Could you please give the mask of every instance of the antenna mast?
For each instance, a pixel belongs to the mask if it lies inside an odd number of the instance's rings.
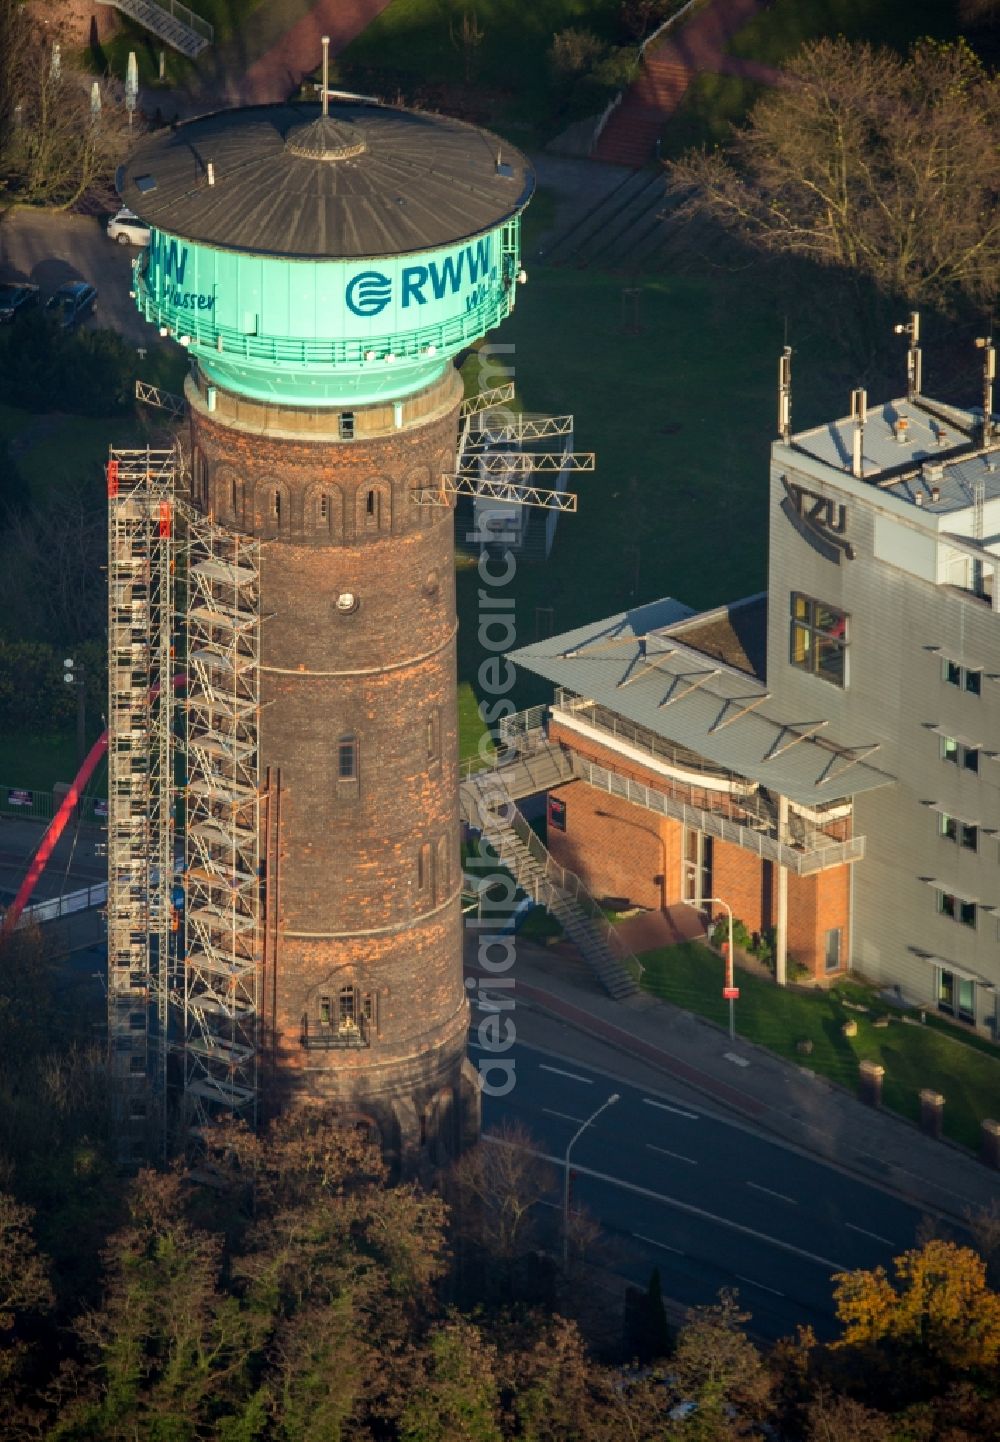
[[[922,385],[922,354],[920,346],[920,313],[914,310],[910,315],[909,322],[897,324],[894,328],[896,334],[906,335],[908,339],[907,364],[907,398],[912,401],[920,394]]]
[[[996,375],[996,353],[992,336],[975,339],[976,347],[982,349],[984,353],[982,445],[987,448],[991,443],[993,431],[993,385]]]
[[[329,56],[330,36],[324,35],[321,42],[323,50],[322,71],[322,117],[328,117],[329,95]]]
[[[791,365],[792,347],[785,345],[779,361],[779,398],[778,417],[779,433],[783,442],[788,445],[790,438],[791,412]]]
[[[852,459],[852,474],[858,478],[863,478],[863,447],[864,429],[867,418],[867,394],[865,388],[855,388],[851,394],[851,415],[855,422],[853,438]]]

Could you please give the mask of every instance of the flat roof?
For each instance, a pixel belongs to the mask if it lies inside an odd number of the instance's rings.
[[[869,762],[879,749],[869,736],[852,737],[847,744],[828,735],[821,716],[806,724],[800,716],[786,721],[775,715],[770,696],[761,680],[686,643],[687,635],[698,636],[701,620],[713,624],[720,611],[698,617],[670,597],[650,605],[617,614],[509,653],[511,661],[584,699],[594,701],[660,737],[802,805],[816,807],[894,782],[895,778]]]
[[[917,397],[897,399],[869,408],[863,433],[862,476],[853,478],[938,517],[967,510],[975,505],[977,489],[981,487],[983,502],[1000,497],[1000,436],[984,451],[977,441],[982,420],[976,414]],[[840,476],[851,475],[855,422],[849,415],[793,436],[789,448],[829,467]]]
[[[767,611],[767,592],[729,604],[714,611],[694,616],[692,620],[671,626],[671,634],[706,656],[724,661],[728,665],[763,682],[766,673]]]
[[[535,184],[530,164],[518,150],[492,133],[449,117],[379,105],[338,102],[324,119],[318,105],[284,104],[238,108],[207,115],[159,132],[142,143],[118,175],[122,201],[151,226],[200,244],[231,250],[303,259],[385,257],[445,247],[495,227],[518,212],[529,200]],[[208,163],[212,164],[213,184],[208,183]]]

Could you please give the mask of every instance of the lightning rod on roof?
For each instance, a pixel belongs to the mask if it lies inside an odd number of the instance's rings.
[[[786,344],[779,360],[779,398],[778,417],[779,433],[783,442],[788,444],[790,440],[791,410],[791,364],[792,348]]]
[[[322,113],[324,117],[328,116],[329,96],[329,55],[330,37],[325,35],[321,41],[323,49],[322,74]]]
[[[863,449],[864,429],[867,418],[867,391],[863,388],[855,388],[851,394],[851,415],[854,421],[851,471],[853,476],[863,479]]]

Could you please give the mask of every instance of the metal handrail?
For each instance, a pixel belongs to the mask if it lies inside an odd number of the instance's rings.
[[[828,867],[863,859],[864,854],[864,837],[856,837],[803,850],[781,841],[777,837],[732,820],[719,812],[694,806],[667,791],[646,786],[607,768],[585,760],[573,753],[574,774],[587,783],[655,813],[679,820],[690,828],[702,831],[773,861],[799,875],[808,875]]]
[[[547,897],[546,904],[551,905],[551,899],[570,899],[579,907],[587,920],[595,924],[613,959],[618,960],[638,983],[644,972],[644,966],[621,938],[579,876],[557,862],[517,808],[512,806],[513,816],[504,823],[488,810],[484,817],[484,834],[494,847],[501,860],[505,859],[503,845],[506,831],[512,832],[526,849],[531,859],[541,866],[544,880],[555,894],[555,898]],[[516,881],[521,882],[516,855],[513,868]]]

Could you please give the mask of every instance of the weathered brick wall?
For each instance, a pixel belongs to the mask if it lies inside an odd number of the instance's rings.
[[[559,863],[578,874],[595,897],[620,896],[639,906],[657,909],[680,899],[680,852],[683,828],[680,823],[659,817],[624,800],[609,795],[579,780],[557,788],[551,794],[566,803],[566,832],[548,826],[548,848]]]
[[[277,860],[279,945],[273,971],[266,979],[273,1101],[298,1092],[370,1115],[405,1148],[418,1144],[400,1122],[400,1103],[416,1102],[416,1126],[442,1086],[458,1085],[467,1012],[462,970],[457,784],[456,629],[451,510],[415,504],[412,487],[451,466],[461,388],[450,371],[429,406],[403,427],[357,441],[295,434],[297,415],[269,405],[265,429],[254,428],[252,406],[237,424],[221,424],[191,387],[193,494],[223,523],[261,538],[262,658],[260,756],[280,792],[280,835],[267,838],[272,870]],[[354,1050],[302,1048],[302,1018],[316,1031],[321,999],[349,986],[373,998],[376,1021],[371,1047]],[[337,746],[348,737],[357,742],[357,780],[339,779]],[[349,594],[357,604],[349,611],[336,603]]]
[[[841,972],[849,967],[850,867],[844,865],[803,878],[790,875],[788,881],[788,954],[808,969],[818,981],[832,976],[825,969],[825,946],[827,930],[841,928]]]

